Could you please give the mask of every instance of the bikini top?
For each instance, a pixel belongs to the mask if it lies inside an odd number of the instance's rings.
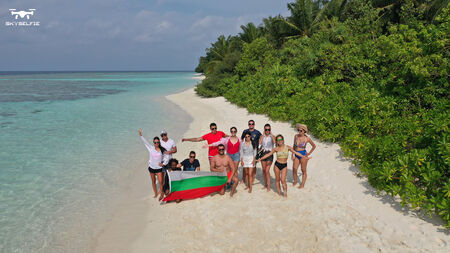
[[[274,144],[272,138],[272,136],[268,135],[270,136],[264,136],[262,140],[261,147],[263,149],[267,151],[271,151],[273,148]]]
[[[277,158],[283,159],[287,159],[288,157],[289,151],[287,147],[285,147],[282,151],[278,151],[277,154]]]
[[[302,149],[305,149],[307,144],[307,142],[300,142],[300,144],[297,144],[298,138],[296,138],[296,141],[294,146],[298,147]]]

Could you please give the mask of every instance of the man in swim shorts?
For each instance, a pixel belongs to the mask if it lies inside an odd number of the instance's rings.
[[[222,143],[218,147],[218,155],[216,155],[212,158],[211,162],[211,166],[210,170],[213,172],[220,172],[231,171],[231,173],[228,178],[227,185],[231,184],[232,181],[233,183],[232,188],[230,193],[230,197],[232,197],[237,187],[239,181],[237,175],[237,169],[234,165],[234,164],[233,160],[229,156],[225,154],[225,147]],[[225,185],[219,193],[222,195],[226,192],[225,191],[226,186]]]
[[[211,144],[218,141],[222,138],[227,136],[224,132],[220,131],[217,130],[217,125],[214,123],[210,123],[210,128],[211,132],[202,136],[203,137],[191,138],[184,138],[183,137],[182,142],[187,141],[194,142],[198,142],[206,140],[208,144]],[[210,166],[211,165],[211,161],[214,156],[218,154],[218,147],[214,147],[210,146],[209,149],[208,154],[208,158],[210,162]]]

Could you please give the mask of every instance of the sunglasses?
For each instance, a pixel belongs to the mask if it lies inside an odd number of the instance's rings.
[[[254,125],[254,123],[248,123],[248,125]]]
[[[218,149],[219,153],[221,151],[224,151],[224,149]]]
[[[217,130],[217,128],[215,127],[213,128],[210,129],[212,130]]]
[[[229,132],[233,133],[236,133],[238,131],[233,130]]]
[[[298,129],[299,132],[306,132],[302,129]]]
[[[190,156],[190,158],[195,158],[195,156]]]
[[[159,144],[161,142],[152,142],[155,144]]]
[[[265,131],[270,131],[272,129],[265,129]]]

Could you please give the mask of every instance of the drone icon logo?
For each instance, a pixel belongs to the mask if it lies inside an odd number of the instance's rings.
[[[15,10],[17,9],[9,9],[11,13],[11,15],[15,16],[15,19],[18,19],[19,16],[22,19],[26,17],[28,19],[30,19],[30,16],[33,16],[36,9],[28,9],[28,11],[22,11],[24,10],[18,11]]]
[[[33,27],[40,26],[40,22],[38,21],[30,20],[30,16],[34,16],[36,9],[28,9],[28,11],[24,10],[17,11],[16,9],[9,9],[10,13],[14,17],[14,21],[7,21],[5,22],[5,26],[14,27]]]

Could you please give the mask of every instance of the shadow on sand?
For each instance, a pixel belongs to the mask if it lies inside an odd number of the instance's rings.
[[[257,170],[256,176],[254,181],[253,184],[253,190],[256,190],[254,189],[260,190],[264,185],[264,180],[262,172],[261,164],[259,162],[256,166]],[[273,168],[274,170],[274,164],[272,164],[270,170],[270,180],[271,184],[270,186],[271,190],[275,193],[277,193],[276,185],[275,180],[274,173]],[[287,175],[286,180],[288,185],[293,183],[292,169],[287,169]],[[239,167],[238,172],[239,170],[239,180],[242,180],[242,167]],[[281,183],[280,181],[280,186],[281,194],[283,194],[283,188]],[[297,186],[301,183],[301,176],[298,181]],[[300,172],[300,167],[299,170]]]
[[[392,207],[397,211],[401,213],[405,216],[411,216],[416,217],[435,226],[436,226],[437,231],[442,232],[448,235],[450,234],[450,229],[444,229],[444,222],[439,216],[435,215],[430,216],[419,210],[413,210],[406,206],[403,208],[399,199],[386,193],[387,192],[379,191],[371,186],[366,177],[363,177],[363,180],[361,180],[361,184],[365,187],[364,193],[372,196],[376,198],[385,204],[388,204]],[[356,177],[360,177],[364,174],[360,170],[359,166],[352,165],[348,168]],[[341,161],[346,161],[351,163],[351,159],[345,157],[343,151],[340,149],[338,149],[339,155],[335,157]]]

